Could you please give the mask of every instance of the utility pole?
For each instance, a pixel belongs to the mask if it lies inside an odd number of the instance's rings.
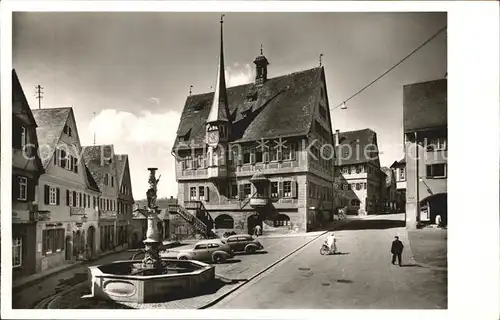
[[[93,124],[94,128],[93,137],[93,144],[95,147],[96,143],[96,139],[95,124],[96,126],[95,121],[95,112],[93,112]]]
[[[43,97],[43,87],[40,85],[38,85],[35,87],[36,91],[35,94],[37,100],[38,98],[39,109],[41,109],[41,100]]]

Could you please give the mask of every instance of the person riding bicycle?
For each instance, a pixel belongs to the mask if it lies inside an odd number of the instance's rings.
[[[327,246],[328,246],[331,253],[335,253],[337,249],[336,246],[336,239],[333,232],[327,236],[325,243],[326,241]]]

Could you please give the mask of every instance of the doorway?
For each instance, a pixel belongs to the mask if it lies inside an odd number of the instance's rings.
[[[257,214],[252,214],[254,215],[249,216],[247,220],[248,232],[248,234],[252,235],[254,232],[255,226],[260,225],[261,229],[261,233],[263,231],[262,227],[262,221],[261,217]]]
[[[89,251],[90,257],[91,258],[93,258],[95,255],[95,230],[94,226],[90,226],[87,231],[87,244],[89,248],[90,252]]]

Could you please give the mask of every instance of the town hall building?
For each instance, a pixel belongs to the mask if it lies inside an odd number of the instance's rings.
[[[261,53],[254,61],[256,71],[255,82],[227,88],[224,70],[223,23],[221,19],[221,41],[217,81],[214,92],[188,96],[181,117],[173,150],[176,160],[176,179],[178,183],[178,212],[187,220],[197,221],[199,232],[213,229],[217,233],[228,231],[252,233],[256,225],[260,225],[264,233],[281,233],[313,230],[333,218],[333,181],[334,155],[328,99],[324,67],[318,67],[272,78],[268,77],[268,59]]]

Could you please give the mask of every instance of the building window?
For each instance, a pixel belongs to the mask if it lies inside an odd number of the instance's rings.
[[[20,130],[21,138],[21,150],[25,150],[24,149],[27,143],[27,128],[25,126],[21,126]]]
[[[356,186],[356,184],[354,183],[351,184],[351,189],[354,190],[355,190]]]
[[[294,160],[295,150],[295,145],[293,144],[289,144],[288,146],[284,148],[283,153],[283,159],[286,160]]]
[[[13,238],[12,247],[12,267],[14,268],[23,266],[22,265],[22,238]]]
[[[427,140],[427,151],[431,151],[446,150],[447,139],[443,137],[439,137],[441,138],[431,138]]]
[[[245,198],[250,198],[251,196],[251,184],[244,184],[243,187],[243,191]]]
[[[108,185],[108,176],[107,172],[104,176],[104,184],[107,185]]]
[[[49,190],[49,204],[52,205],[56,205],[57,203],[57,188],[53,187],[50,187]]]
[[[193,200],[197,200],[196,197],[196,187],[190,187],[190,200],[195,201]]]
[[[244,149],[243,152],[243,163],[246,164],[250,163],[251,161],[251,150],[249,149]]]
[[[238,187],[235,181],[232,181],[230,187],[230,197],[234,199],[238,199]]]
[[[255,151],[255,161],[258,162],[263,162],[263,155],[262,148],[261,150],[260,148]]]
[[[111,186],[114,187],[114,178],[112,175],[111,180]]]
[[[291,181],[284,181],[283,186],[283,194],[285,198],[289,198],[292,197],[292,192]]]
[[[278,186],[278,182],[271,182],[271,197],[274,198],[278,198],[279,196]]]
[[[362,185],[360,184],[362,183],[356,183],[356,190],[361,190]]]
[[[405,180],[405,168],[400,168],[399,171],[399,179],[401,180]]]
[[[19,194],[17,200],[21,200],[26,201],[27,199],[27,178],[25,177],[18,177],[19,189]]]
[[[49,254],[63,250],[65,229],[50,229],[48,230],[43,230],[42,236],[43,240],[43,254],[45,255]]]
[[[367,183],[363,183],[363,187],[366,191],[367,187]]]
[[[357,199],[352,199],[351,201],[351,205],[354,206],[360,206],[360,201]]]
[[[434,164],[430,165],[427,165],[426,168],[427,178],[437,178],[446,177],[446,165],[444,164]]]
[[[278,161],[278,149],[273,147],[272,147],[269,149],[270,161]]]
[[[199,200],[200,200],[204,201],[205,199],[205,187],[203,186],[199,186]]]
[[[348,167],[344,167],[346,166],[342,167],[342,173],[344,174],[348,174]]]

